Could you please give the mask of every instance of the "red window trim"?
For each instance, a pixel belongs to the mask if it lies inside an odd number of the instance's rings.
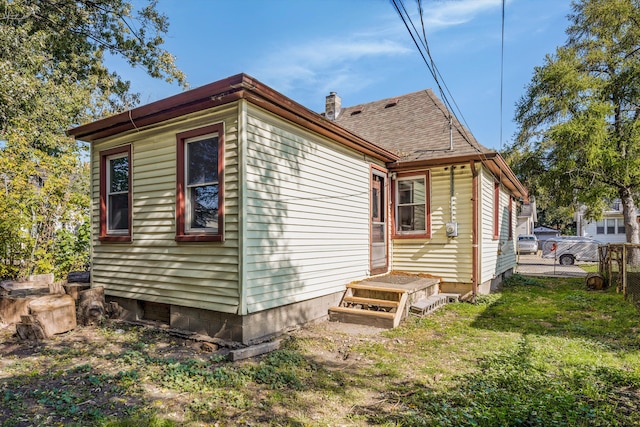
[[[176,197],[176,235],[175,240],[179,242],[220,242],[224,241],[224,123],[216,124],[183,132],[176,134],[177,157],[176,174],[177,172]],[[192,232],[186,233],[185,218],[185,167],[184,167],[185,155],[184,148],[186,139],[213,133],[217,133],[218,137],[218,177],[219,183],[218,198],[219,202],[218,213],[218,233],[202,232]]]
[[[431,207],[430,170],[422,172],[399,173],[395,179],[392,180],[393,184],[391,190],[392,194],[391,195],[393,203],[392,218],[392,239],[423,239],[432,237],[431,226]],[[410,177],[414,176],[425,177],[426,204],[425,233],[406,233],[398,232],[396,220],[397,214],[397,206],[396,202],[397,192],[397,184],[398,178],[404,178]]]
[[[132,238],[132,168],[131,145],[127,145],[105,150],[100,152],[100,165],[99,190],[100,204],[99,221],[100,219],[98,240],[102,242],[131,242]],[[128,232],[126,235],[122,234],[108,234],[107,219],[107,158],[114,155],[126,153],[128,157],[129,168],[128,183]]]
[[[500,209],[500,182],[494,180],[494,207],[493,218],[494,222],[493,227],[493,239],[498,241],[500,233],[499,215]]]

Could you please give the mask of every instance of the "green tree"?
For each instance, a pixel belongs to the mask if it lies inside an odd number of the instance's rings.
[[[77,265],[60,246],[70,247],[69,237],[61,234],[60,229],[77,230],[88,217],[89,197],[89,168],[81,159],[82,147],[65,135],[65,131],[75,125],[135,106],[139,95],[130,93],[130,83],[106,68],[105,59],[110,56],[121,56],[133,67],[143,67],[151,76],[177,82],[186,88],[186,77],[176,68],[173,57],[163,47],[163,35],[168,29],[167,17],[157,12],[155,0],[136,11],[127,0],[0,0],[0,186],[3,196],[0,200],[0,260],[4,265],[0,275],[24,274],[55,271],[64,274],[55,264]],[[83,248],[82,237],[76,237],[75,248]]]
[[[588,206],[587,215],[591,218],[598,218],[607,202],[617,197],[622,200],[627,242],[639,243],[635,198],[638,193],[640,181],[640,2],[636,0],[582,0],[572,2],[567,42],[552,55],[547,55],[544,65],[536,68],[526,92],[517,105],[516,118],[519,128],[515,141],[505,154],[515,171],[529,187],[542,206],[575,207],[582,204]]]

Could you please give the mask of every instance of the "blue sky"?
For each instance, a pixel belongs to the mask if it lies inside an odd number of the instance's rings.
[[[176,58],[177,64],[186,74],[192,88],[242,72],[246,73],[314,111],[323,112],[326,94],[337,91],[345,107],[436,87],[434,81],[390,0],[159,0],[158,9],[169,16],[170,26],[165,46]],[[467,124],[480,143],[495,150],[501,147],[500,70],[502,0],[422,0],[427,38],[434,59]],[[565,43],[570,0],[506,0],[505,25],[502,145],[509,143],[516,129],[513,119],[515,102],[522,96],[536,66],[542,65],[546,54],[555,52],[555,48]],[[179,86],[146,77],[142,71],[128,68],[125,64],[111,61],[113,69],[132,82],[132,90],[140,93],[142,105],[181,92]],[[406,7],[415,16],[417,12],[416,0],[405,0]]]

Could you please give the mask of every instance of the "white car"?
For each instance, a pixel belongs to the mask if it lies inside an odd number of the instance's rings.
[[[519,254],[526,253],[533,254],[537,254],[539,248],[537,236],[530,234],[532,235],[519,235],[517,243],[517,251]]]

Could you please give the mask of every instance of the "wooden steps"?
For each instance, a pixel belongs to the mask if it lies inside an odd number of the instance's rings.
[[[349,284],[339,304],[329,309],[329,316],[331,321],[359,324],[388,329],[397,327],[403,318],[407,315],[423,316],[448,303],[460,302],[460,295],[455,293],[440,293],[425,296],[419,289],[408,289],[401,286],[395,287],[387,286],[378,282],[358,282],[360,283]]]
[[[329,309],[330,320],[339,322],[360,324],[389,329],[397,327],[403,317],[407,300],[407,292],[402,289],[361,284],[349,284],[344,294],[339,305]]]

